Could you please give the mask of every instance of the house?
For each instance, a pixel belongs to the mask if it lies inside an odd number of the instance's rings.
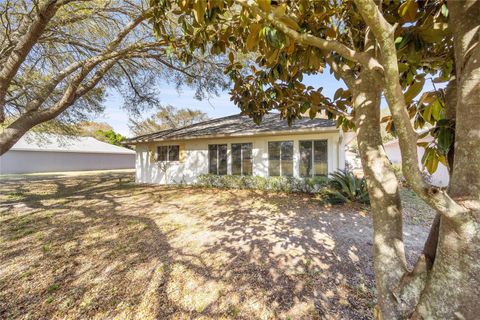
[[[124,143],[135,146],[136,154],[136,181],[143,183],[169,184],[174,183],[193,183],[202,174],[230,175],[279,176],[308,177],[326,175],[338,169],[343,169],[345,165],[343,134],[335,125],[335,121],[324,119],[314,119],[304,118],[295,120],[291,126],[277,114],[268,114],[258,126],[247,116],[235,115],[207,121],[176,129],[171,129],[130,139]]]
[[[8,151],[4,155],[0,156],[0,174],[25,173],[50,172],[75,171],[117,169],[133,169],[135,165],[135,151],[122,147],[102,142],[90,137],[77,137],[40,133],[29,133],[23,137]]]
[[[448,185],[449,181],[449,173],[447,167],[439,162],[437,170],[433,174],[428,176],[429,183],[440,187],[444,187]],[[394,164],[401,164],[402,162],[400,148],[399,143],[397,138],[388,142],[384,143],[384,148],[387,155],[390,161]],[[424,154],[425,149],[417,146],[417,150],[419,165],[420,168],[423,169],[423,164],[422,166],[421,160]],[[424,141],[430,142],[433,138],[430,135],[420,141],[426,142]]]

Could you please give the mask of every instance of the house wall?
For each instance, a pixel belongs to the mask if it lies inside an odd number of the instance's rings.
[[[195,139],[191,140],[162,142],[147,144],[140,144],[136,146],[136,181],[143,183],[154,183],[158,184],[175,183],[194,183],[199,175],[208,173],[208,144],[228,144],[228,167],[228,174],[231,174],[231,143],[252,143],[253,175],[264,177],[268,177],[268,141],[294,141],[294,152],[293,156],[294,172],[294,176],[299,176],[299,140],[315,140],[328,139],[328,168],[329,172],[333,172],[338,169],[344,169],[345,161],[343,139],[343,135],[336,131],[330,132],[310,134],[295,134],[268,136],[257,136],[229,138]],[[156,150],[156,146],[167,145],[176,145],[178,144],[184,146],[185,152],[185,160],[176,162],[156,162],[151,156],[151,150]]]
[[[0,157],[0,174],[25,173],[50,172],[99,170],[116,169],[130,169],[135,167],[135,154],[116,154],[94,153],[68,152],[25,151],[15,150],[11,150]]]
[[[429,177],[430,181],[433,185],[440,186],[440,187],[447,186],[449,181],[449,176],[448,169],[441,163],[439,163],[437,170],[434,174]],[[390,161],[395,164],[401,164],[402,162],[400,149],[398,141],[393,141],[388,143],[384,145],[385,150]],[[417,146],[417,150],[419,162],[419,167],[422,168],[421,160],[424,154],[424,148],[418,147]]]

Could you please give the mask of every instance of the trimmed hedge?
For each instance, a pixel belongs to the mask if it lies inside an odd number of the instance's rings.
[[[325,177],[308,178],[302,179],[291,177],[269,177],[247,176],[225,175],[222,176],[209,174],[203,174],[205,175],[200,175],[196,184],[197,186],[230,189],[251,189],[268,190],[284,192],[318,193],[320,190],[328,185],[328,179]]]
[[[366,181],[362,178],[358,178],[348,171],[338,171],[332,174],[330,178],[324,177],[306,178],[284,177],[262,177],[254,176],[218,175],[206,174],[200,175],[195,185],[200,187],[230,189],[248,189],[267,190],[281,192],[296,192],[314,194],[318,196],[322,201],[332,204],[340,204],[348,202],[358,202],[368,204],[368,194],[366,188]]]

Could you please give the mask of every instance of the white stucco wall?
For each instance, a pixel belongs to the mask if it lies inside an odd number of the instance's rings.
[[[430,182],[435,185],[440,187],[447,186],[449,181],[449,177],[448,170],[442,163],[439,163],[437,170],[434,174],[430,176]],[[401,159],[401,154],[399,145],[397,141],[393,141],[384,145],[385,150],[390,161],[395,164],[401,164],[402,160]],[[419,167],[422,168],[421,160],[424,154],[424,148],[417,147],[418,158],[419,162]]]
[[[27,151],[11,150],[0,157],[0,174],[23,173],[50,172],[94,170],[121,169],[130,169],[135,167],[135,154],[119,154],[97,153],[65,152],[35,151]]]
[[[143,183],[154,183],[158,184],[175,183],[194,183],[199,175],[208,173],[208,144],[227,144],[228,148],[228,174],[231,174],[231,143],[253,143],[252,155],[253,159],[253,175],[264,177],[268,177],[268,141],[294,141],[294,151],[293,156],[294,172],[294,176],[299,176],[299,140],[319,140],[324,139],[328,140],[328,169],[330,173],[338,169],[343,169],[345,165],[345,160],[343,140],[340,132],[336,131],[334,132],[328,132],[311,134],[296,134],[268,136],[255,136],[231,138],[193,139],[194,140],[160,142],[148,144],[140,144],[136,145],[136,181]],[[185,144],[185,157],[184,161],[171,162],[161,162],[151,161],[149,153],[149,148],[164,145],[176,145],[179,144]]]

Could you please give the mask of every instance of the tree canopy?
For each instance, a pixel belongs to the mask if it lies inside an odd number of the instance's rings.
[[[336,120],[339,127],[356,130],[362,162],[372,203],[372,214],[375,233],[374,252],[378,305],[377,315],[379,319],[475,317],[478,306],[471,303],[471,296],[479,294],[470,285],[477,285],[480,272],[477,261],[480,257],[478,209],[480,205],[480,166],[474,165],[469,171],[467,163],[474,158],[480,163],[480,140],[478,136],[478,95],[480,91],[479,58],[480,0],[390,1],[358,0],[349,1],[191,0],[152,0],[155,31],[160,32],[166,17],[175,16],[180,23],[189,52],[206,52],[227,56],[230,62],[225,71],[233,81],[232,98],[245,114],[260,122],[264,114],[276,108],[282,117],[292,121],[307,111],[313,118],[319,111]],[[386,99],[391,115],[383,118],[388,130],[398,137],[401,150],[403,174],[416,193],[439,213],[433,224],[423,252],[413,269],[407,264],[403,242],[402,213],[398,182],[386,156],[380,132],[380,103],[382,94]],[[448,166],[452,174],[448,191],[431,185],[425,180],[418,165],[417,142],[420,137],[416,130],[425,127],[434,140],[430,145],[419,144],[427,149],[423,161],[429,172],[434,172],[440,160]],[[303,75],[320,74],[326,70],[344,81],[348,89],[339,89],[332,98],[322,94],[322,88],[303,85]],[[421,92],[426,81],[447,83],[446,89],[436,88],[431,92]],[[458,293],[458,286],[471,289]],[[453,232],[458,236],[454,240],[450,236]]]
[[[185,45],[177,31],[178,27],[175,21],[169,20],[164,22],[162,39],[154,37],[149,22],[153,11],[143,1],[57,0],[37,0],[33,1],[4,1],[0,3],[0,21],[3,25],[0,32],[0,122],[5,128],[0,134],[0,154],[4,153],[27,131],[39,124],[54,119],[62,123],[73,123],[86,120],[93,115],[103,111],[103,99],[110,89],[123,95],[127,112],[137,113],[147,107],[159,104],[159,88],[162,80],[180,86],[189,86],[196,90],[196,98],[201,99],[218,92],[226,87],[227,83],[222,75],[222,58],[200,53],[191,54],[187,63],[178,56],[177,48]]]
[[[133,134],[138,135],[142,135],[168,129],[173,129],[186,126],[209,119],[206,113],[201,111],[188,108],[176,108],[170,105],[159,107],[156,113],[146,119],[138,121],[131,119],[129,127]]]

